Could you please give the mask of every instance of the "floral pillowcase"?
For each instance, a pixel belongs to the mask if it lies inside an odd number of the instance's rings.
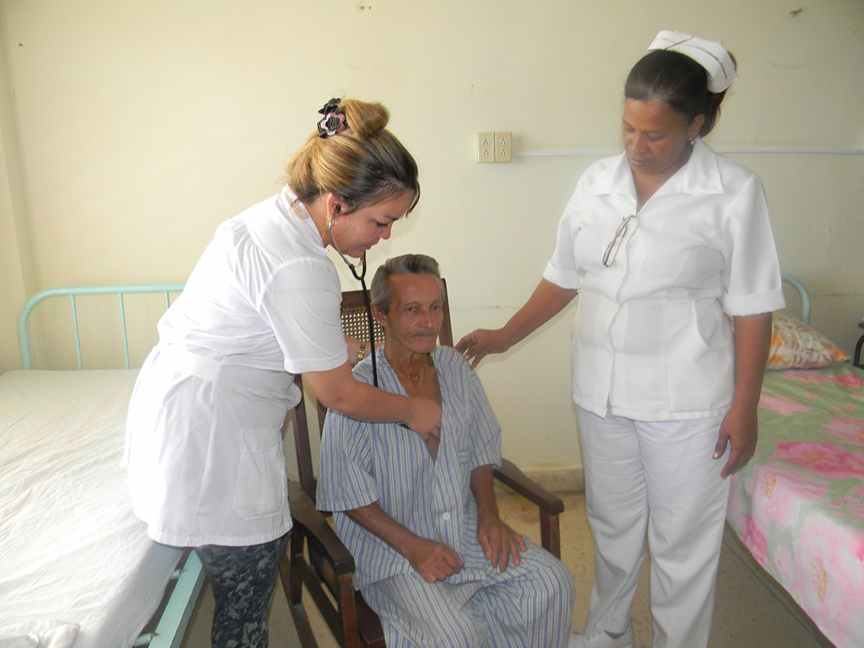
[[[836,362],[848,361],[851,357],[823,335],[795,318],[783,312],[774,312],[773,317],[773,327],[767,367],[768,370],[779,370],[792,368],[807,369],[827,366]]]

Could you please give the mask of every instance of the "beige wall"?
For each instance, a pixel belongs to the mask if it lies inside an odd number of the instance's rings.
[[[32,260],[32,248],[30,239],[25,196],[25,183],[22,175],[10,81],[6,65],[0,65],[0,373],[7,369],[19,366],[20,359],[17,344],[16,315],[28,296],[39,289]],[[0,63],[5,62],[6,42],[3,15],[0,11]]]
[[[437,256],[450,283],[455,332],[502,324],[533,290],[552,248],[558,217],[580,173],[596,158],[584,152],[618,149],[622,82],[659,28],[681,29],[724,40],[739,60],[741,77],[730,92],[721,122],[709,141],[717,149],[786,148],[864,150],[864,74],[864,5],[858,0],[825,0],[799,8],[784,1],[624,0],[452,0],[208,1],[1,0],[4,75],[0,75],[1,190],[0,207],[0,371],[18,366],[12,320],[24,297],[36,289],[72,284],[183,281],[218,223],[277,190],[283,161],[313,129],[318,107],[334,94],[381,100],[392,110],[391,127],[416,156],[422,171],[423,196],[418,210],[370,255],[372,268],[389,255],[418,250]],[[851,352],[864,308],[862,226],[864,159],[861,155],[743,153],[731,155],[759,173],[766,182],[783,269],[802,278],[814,291],[815,325]],[[506,356],[485,362],[479,371],[506,430],[505,452],[530,468],[580,465],[569,382],[569,310]],[[476,133],[496,130],[513,131],[516,156],[510,165],[476,164]]]

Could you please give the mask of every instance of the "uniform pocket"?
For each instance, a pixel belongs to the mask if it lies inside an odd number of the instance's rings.
[[[256,518],[272,515],[280,510],[287,500],[287,478],[281,439],[279,429],[270,428],[266,429],[241,428],[241,448],[237,471],[236,488],[234,499],[234,508],[237,514],[245,518]]]

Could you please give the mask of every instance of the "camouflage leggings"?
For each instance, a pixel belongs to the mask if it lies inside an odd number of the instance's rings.
[[[266,648],[268,640],[267,622],[278,573],[278,566],[290,536],[290,532],[280,538],[260,545],[233,547],[208,545],[196,548],[212,587],[215,600],[215,606],[211,640],[213,648]]]

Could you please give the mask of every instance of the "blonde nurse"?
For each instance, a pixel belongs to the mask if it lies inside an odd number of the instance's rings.
[[[386,127],[390,114],[379,104],[333,99],[322,108],[316,131],[287,164],[287,182],[282,191],[222,224],[200,258],[182,293],[159,322],[159,342],[143,364],[128,413],[126,460],[136,514],[147,523],[150,537],[157,542],[178,547],[195,547],[212,585],[216,603],[212,634],[212,646],[267,646],[267,618],[277,575],[277,566],[292,528],[280,430],[287,412],[301,398],[293,377],[301,372],[320,402],[355,419],[379,422],[401,422],[425,438],[439,433],[440,407],[433,400],[394,395],[354,380],[350,366],[369,351],[343,336],[340,321],[341,286],[326,248],[357,259],[378,242],[389,237],[395,224],[415,207],[420,194],[416,161]]]

